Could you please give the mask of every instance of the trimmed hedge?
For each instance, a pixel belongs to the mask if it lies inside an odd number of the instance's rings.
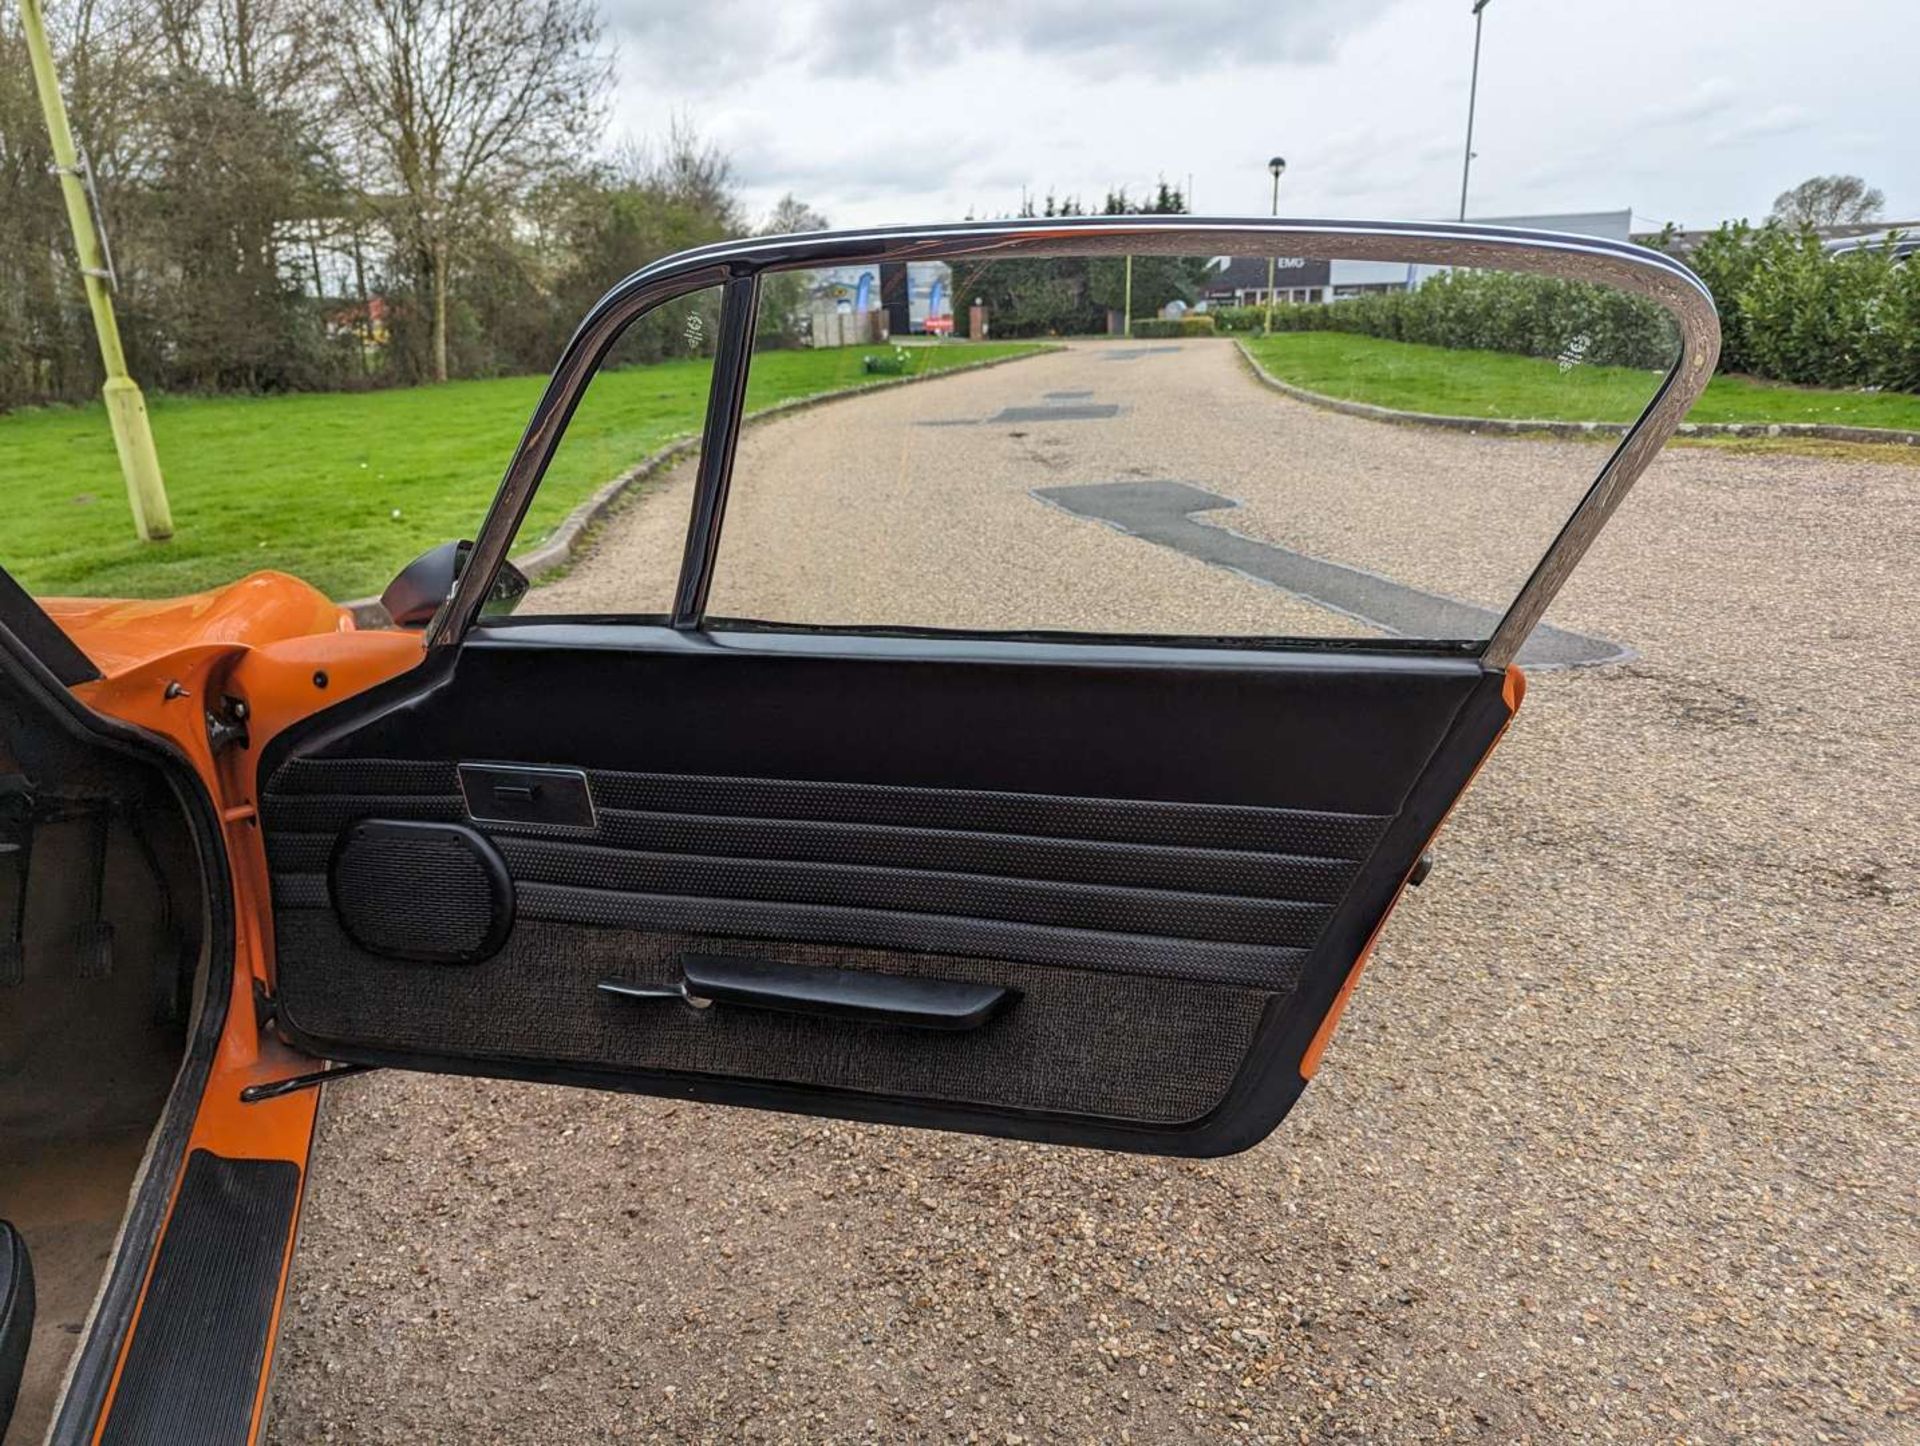
[[[1261,306],[1216,306],[1211,308],[1207,314],[1213,317],[1218,331],[1231,334],[1258,334],[1264,330],[1266,314],[1265,308]],[[1276,314],[1282,306],[1276,303]]]
[[[1519,273],[1457,270],[1437,273],[1413,291],[1376,293],[1319,304],[1277,305],[1273,313],[1274,331],[1340,331],[1442,347],[1508,352],[1594,364],[1665,370],[1679,349],[1675,328],[1658,304],[1606,286]],[[1265,320],[1265,308],[1235,308],[1229,330],[1258,330]],[[1242,327],[1243,314],[1253,325]]]
[[[1801,384],[1920,392],[1920,260],[1897,261],[1886,247],[1829,255],[1815,234],[1741,222],[1724,225],[1685,258],[1714,295],[1724,333],[1720,370]],[[1277,305],[1272,314],[1275,331],[1331,330],[1453,348],[1467,348],[1647,369],[1665,369],[1678,349],[1672,324],[1658,305],[1608,287],[1516,273],[1464,271],[1438,273],[1412,292],[1377,293],[1320,304]],[[1264,307],[1237,307],[1208,312],[1223,333],[1260,332],[1267,321]]]
[[[1216,328],[1212,314],[1185,315],[1176,319],[1153,318],[1133,321],[1130,334],[1136,339],[1176,338],[1214,335]]]

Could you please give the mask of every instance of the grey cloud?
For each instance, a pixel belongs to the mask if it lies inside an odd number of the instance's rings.
[[[814,72],[859,75],[895,70],[907,73],[955,64],[968,52],[1019,51],[1083,73],[1155,73],[1171,77],[1200,66],[1326,62],[1342,40],[1388,9],[1393,0],[1237,0],[1210,6],[1166,3],[1162,0],[1116,0],[1098,5],[1066,0],[990,3],[985,0],[937,0],[906,7],[893,0],[825,0],[783,6],[747,0],[714,0],[692,9],[667,0],[607,0],[607,18],[631,63],[684,89],[712,90],[773,64],[798,62]]]
[[[798,46],[791,30],[781,23],[782,10],[754,0],[709,0],[694,7],[668,0],[606,0],[605,15],[624,67],[667,84],[676,93],[706,93],[732,84],[791,58]]]
[[[988,4],[986,0],[603,0],[620,56],[622,124],[636,135],[681,112],[733,155],[743,183],[774,196],[790,186],[842,222],[1015,208],[1023,186],[1093,197],[1106,185],[1194,175],[1200,206],[1210,211],[1266,210],[1265,157],[1276,149],[1290,158],[1281,203],[1293,209],[1444,216],[1456,205],[1471,30],[1468,0],[1233,0],[1209,7],[1175,0]],[[1644,215],[1707,219],[1759,209],[1806,170],[1857,169],[1911,210],[1920,152],[1897,141],[1911,100],[1910,49],[1895,43],[1918,12],[1909,0],[1830,0],[1827,13],[1783,11],[1765,44],[1750,34],[1751,0],[1619,0],[1607,7],[1499,2],[1488,24],[1472,207],[1490,214],[1630,203]]]
[[[825,43],[809,56],[816,68],[938,63],[964,50],[1014,49],[1085,71],[1131,70],[1175,74],[1188,67],[1248,61],[1310,63],[1329,60],[1343,36],[1363,27],[1387,7],[1387,0],[1297,0],[1289,5],[1260,0],[1211,5],[1169,4],[1162,0],[1114,0],[1102,5],[1071,0],[1031,0],[1018,4],[985,3],[981,0],[936,0],[907,8],[892,0],[825,0],[817,12],[816,38]]]
[[[860,200],[872,195],[928,193],[945,188],[1015,191],[1028,178],[1026,170],[1007,154],[981,153],[962,135],[921,129],[854,134],[832,147],[793,147],[769,129],[757,128],[725,137],[737,173],[745,185],[787,187],[806,192],[829,186],[839,200]],[[928,157],[945,157],[938,166],[929,164]]]
[[[1739,103],[1738,91],[1726,77],[1716,75],[1699,82],[1684,95],[1643,112],[1643,119],[1650,124],[1684,124],[1712,119],[1735,109]]]
[[[1728,124],[1715,130],[1705,138],[1705,144],[1712,148],[1724,148],[1793,131],[1805,127],[1810,117],[1805,107],[1791,104],[1777,104],[1738,117]]]

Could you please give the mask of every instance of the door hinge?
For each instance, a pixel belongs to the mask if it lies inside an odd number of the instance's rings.
[[[250,739],[247,727],[250,710],[245,700],[231,695],[223,695],[216,707],[206,710],[205,721],[209,745],[213,752],[218,753],[231,746],[250,747]]]

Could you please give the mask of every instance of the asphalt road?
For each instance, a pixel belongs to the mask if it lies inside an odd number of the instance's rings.
[[[1397,912],[1317,1081],[1270,1141],[1222,1162],[1165,1162],[477,1081],[380,1074],[330,1087],[272,1398],[274,1440],[319,1440],[1646,1441],[1895,1441],[1920,1435],[1914,946],[1920,765],[1912,627],[1920,612],[1920,467],[1908,461],[1684,448],[1659,459],[1552,613],[1560,628],[1631,647],[1630,662],[1537,674],[1517,726],[1447,827],[1433,880]],[[1497,602],[1601,455],[1593,446],[1427,433],[1317,412],[1255,387],[1222,344],[1194,343],[1114,362],[1097,347],[837,403],[748,433],[714,601],[723,612],[855,621],[1370,630],[1258,579],[1030,496],[1032,489],[1177,480],[1235,500],[1234,532],[1456,603]],[[534,607],[658,608],[678,553],[686,483],[676,476],[614,520],[594,553]],[[988,419],[1065,404],[1118,407],[1111,417]]]

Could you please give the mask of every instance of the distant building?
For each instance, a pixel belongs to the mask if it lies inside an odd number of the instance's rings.
[[[1632,238],[1632,213],[1630,208],[1622,210],[1472,218],[1471,224],[1554,232],[1594,237],[1624,242]]]
[[[1335,260],[1330,265],[1330,299],[1337,300],[1369,294],[1410,290],[1435,268],[1418,266],[1412,263],[1364,260]]]
[[[1240,256],[1226,259],[1208,278],[1202,289],[1202,299],[1210,306],[1262,306],[1266,305],[1269,271],[1269,258]],[[1272,258],[1275,303],[1309,303],[1327,300],[1330,264],[1325,258],[1283,257]]]

